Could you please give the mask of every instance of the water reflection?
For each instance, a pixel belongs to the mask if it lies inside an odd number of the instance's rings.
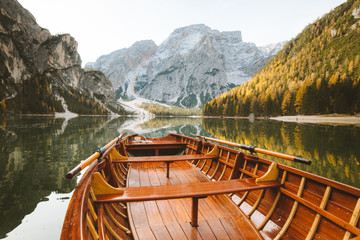
[[[4,238],[8,233],[7,239],[27,239],[27,232],[23,229],[34,228],[29,222],[39,224],[52,217],[53,222],[45,227],[38,226],[39,232],[33,234],[40,239],[58,239],[70,194],[76,185],[76,179],[70,181],[64,178],[64,174],[100,147],[123,132],[130,133],[136,132],[148,137],[158,137],[165,136],[171,132],[190,136],[190,132],[206,136],[213,136],[222,139],[295,155],[313,160],[313,165],[307,166],[291,162],[283,162],[289,165],[354,186],[360,187],[360,166],[359,162],[360,150],[360,128],[349,126],[333,126],[287,123],[283,123],[275,121],[256,121],[252,123],[247,120],[187,118],[159,118],[149,119],[90,117],[79,117],[65,120],[57,118],[33,117],[24,118],[0,119],[0,238]]]
[[[204,119],[203,126],[206,131],[219,138],[230,141],[250,145],[255,145],[257,147],[310,159],[314,162],[309,166],[298,163],[276,159],[276,161],[341,182],[354,186],[360,187],[360,147],[360,128],[353,126],[338,126],[290,123],[271,121],[256,121],[252,124],[247,120],[240,120],[228,119],[224,120],[218,119]]]
[[[160,137],[168,135],[170,133],[176,133],[184,135],[190,136],[190,133],[205,133],[202,127],[202,118],[191,118],[185,117],[181,118],[165,117],[159,117],[157,118],[153,118],[146,121],[138,121],[132,120],[131,124],[124,124],[120,129],[120,131],[124,131],[130,133],[137,133],[142,135],[146,137]]]
[[[20,224],[24,216],[34,211],[38,203],[42,201],[46,201],[48,196],[53,192],[60,193],[68,193],[72,191],[76,185],[76,180],[70,181],[64,178],[64,175],[81,160],[85,158],[96,149],[104,144],[108,140],[117,136],[117,128],[126,120],[120,118],[111,120],[107,118],[78,118],[70,119],[65,127],[64,124],[64,119],[44,118],[18,118],[3,120],[0,132],[0,193],[0,238],[5,237],[7,233]],[[64,213],[58,213],[54,209],[53,215],[59,214],[64,215]]]

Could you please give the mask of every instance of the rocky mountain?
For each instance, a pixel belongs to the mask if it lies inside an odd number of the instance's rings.
[[[108,77],[112,84],[115,89],[124,89],[123,85],[128,82],[132,78],[138,67],[146,64],[147,60],[153,56],[158,48],[154,41],[150,40],[146,40],[144,41],[139,41],[132,45],[130,48],[118,50],[106,55],[99,57],[95,63],[87,63],[85,66],[86,69],[96,69],[101,71]]]
[[[122,109],[116,102],[116,96],[98,92],[98,87],[93,88],[96,84],[92,74],[85,73],[81,66],[81,60],[77,50],[77,43],[74,38],[67,34],[52,36],[48,30],[40,27],[31,13],[25,9],[15,0],[0,0],[0,99],[1,103],[0,113],[52,113],[65,111],[62,102],[67,104],[70,111],[83,114],[102,114],[115,111],[121,113]],[[111,83],[107,82],[106,89],[111,89]]]
[[[113,106],[117,106],[117,101],[114,90],[111,83],[108,79],[104,74],[103,72],[99,71],[84,71],[84,75],[80,78],[79,86],[83,89],[89,89],[93,90],[89,92],[92,98],[95,98],[103,102],[108,103],[108,106],[113,107]]]
[[[289,41],[281,51],[266,64],[251,80],[204,105],[203,115],[229,115],[248,116],[252,113],[265,116],[308,114],[332,114],[336,113],[355,114],[360,114],[360,4],[359,0],[349,0],[306,27],[293,39]]]
[[[258,48],[255,44],[242,41],[241,31],[227,32],[221,32],[211,29],[205,25],[199,24],[176,29],[165,41],[158,46],[152,41],[143,41],[137,42],[129,48],[116,51],[107,55],[102,56],[94,63],[87,63],[85,68],[101,70],[109,79],[116,90],[118,98],[132,98],[138,96],[163,103],[190,108],[201,108],[203,104],[238,85],[247,81],[269,61],[285,43],[267,48]]]

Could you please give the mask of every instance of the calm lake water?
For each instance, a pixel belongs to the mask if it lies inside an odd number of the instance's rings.
[[[81,117],[70,119],[38,117],[0,119],[0,239],[59,239],[63,220],[69,200],[79,178],[71,180],[65,178],[65,173],[88,156],[124,131],[128,133],[136,132],[148,137],[157,137],[164,136],[171,132],[187,135],[194,133],[201,135],[214,137],[298,156],[313,160],[313,164],[310,166],[274,159],[279,162],[360,188],[360,127],[286,123],[274,121],[255,121],[227,119],[175,118],[156,118],[152,120],[124,118]]]

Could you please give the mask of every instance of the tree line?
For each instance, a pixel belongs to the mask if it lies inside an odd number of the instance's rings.
[[[204,105],[203,115],[247,116],[251,113],[264,116],[304,114],[323,114],[340,113],[353,114],[360,113],[360,22],[353,14],[355,8],[360,8],[360,0],[349,0],[320,19],[309,25],[295,38],[288,42],[286,46],[260,71],[249,81],[216,98]]]

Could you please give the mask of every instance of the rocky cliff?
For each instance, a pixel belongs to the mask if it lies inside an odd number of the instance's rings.
[[[61,100],[65,99],[70,111],[78,113],[89,114],[102,114],[112,112],[108,106],[112,104],[111,109],[120,109],[114,96],[105,97],[103,102],[92,95],[99,88],[90,88],[97,84],[79,84],[82,82],[88,82],[94,80],[91,77],[87,79],[87,75],[81,67],[81,60],[77,50],[77,43],[74,38],[67,34],[52,36],[48,30],[40,27],[31,13],[25,9],[15,0],[0,0],[0,100],[1,102],[0,113],[47,113],[60,112],[64,111]]]
[[[111,83],[102,71],[92,71],[87,70],[80,79],[79,86],[82,89],[88,89],[90,96],[100,102],[105,103],[108,109],[113,112],[120,112],[120,113],[124,111],[121,106],[117,102],[116,95]]]
[[[258,48],[255,44],[243,42],[241,32],[220,32],[200,24],[176,29],[158,48],[153,41],[142,41],[136,43],[128,49],[122,49],[101,57],[94,63],[88,63],[85,67],[103,71],[117,90],[117,96],[123,98],[130,98],[138,96],[164,103],[190,108],[200,108],[206,102],[240,84],[247,81],[271,59],[280,49],[283,43],[265,48]]]

